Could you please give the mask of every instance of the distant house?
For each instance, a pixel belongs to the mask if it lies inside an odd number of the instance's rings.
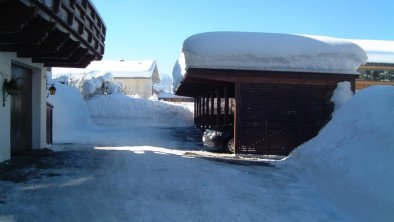
[[[94,6],[89,0],[83,1],[64,0],[60,1],[14,0],[10,1],[0,1],[0,81],[1,85],[0,96],[2,100],[0,107],[0,162],[10,159],[12,155],[28,150],[44,148],[51,142],[51,105],[46,102],[48,93],[47,76],[47,67],[86,67],[92,60],[100,60],[104,52],[104,45],[106,28],[100,16]]]
[[[153,94],[153,85],[160,82],[160,77],[156,61],[154,60],[145,60],[143,61],[103,61],[103,63],[113,63],[111,65],[116,66],[118,69],[112,72],[114,78],[117,82],[121,83],[124,90],[126,94],[131,95],[138,95],[142,98],[150,98]]]
[[[160,82],[160,78],[158,69],[157,64],[155,60],[130,61],[120,60],[104,60],[102,61],[96,61],[92,62],[89,66],[84,69],[60,68],[56,68],[52,70],[55,76],[64,75],[81,75],[84,73],[88,75],[88,78],[93,77],[107,73],[111,73],[115,81],[121,83],[124,91],[127,95],[138,95],[142,98],[150,98],[153,94],[153,85]]]
[[[366,64],[360,66],[358,70],[360,73],[360,78],[356,82],[356,88],[361,89],[367,87],[371,85],[394,85],[394,41],[376,40],[350,40],[361,47],[366,53],[368,57],[368,60]]]

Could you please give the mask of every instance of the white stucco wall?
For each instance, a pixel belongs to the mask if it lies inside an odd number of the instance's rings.
[[[118,78],[114,77],[116,83],[117,82],[121,83],[127,95],[134,95],[138,94],[141,98],[147,98],[151,97],[153,93],[152,84],[152,80],[148,78]]]
[[[1,86],[0,95],[3,99],[3,85],[4,79],[11,79],[11,64],[20,65],[33,70],[32,85],[33,83],[32,92],[32,99],[33,103],[32,112],[32,138],[33,148],[36,149],[46,147],[46,77],[46,69],[40,64],[32,63],[30,59],[17,58],[15,53],[7,52],[0,52],[0,88]],[[10,101],[13,97],[8,96],[4,107],[0,103],[0,162],[10,159],[11,155],[10,132],[11,125],[10,120],[11,116],[10,109]]]

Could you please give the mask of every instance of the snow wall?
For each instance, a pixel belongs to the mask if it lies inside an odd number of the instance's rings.
[[[304,175],[314,183],[341,208],[346,209],[351,215],[355,215],[357,221],[394,221],[393,207],[394,203],[394,86],[374,86],[360,91],[348,101],[336,110],[331,121],[320,131],[319,135],[294,150],[285,162],[278,165],[293,168],[295,174]]]
[[[96,95],[91,99],[85,101],[78,90],[74,87],[55,82],[55,86],[57,89],[56,95],[48,97],[48,101],[54,106],[53,113],[53,143],[76,143],[99,142],[104,128],[118,130],[127,130],[127,127],[156,126],[170,127],[179,126],[193,126],[193,114],[191,110],[192,106],[174,104],[158,101],[134,98],[122,94],[100,95]]]

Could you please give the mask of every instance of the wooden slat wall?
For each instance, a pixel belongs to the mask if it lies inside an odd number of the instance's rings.
[[[237,105],[240,113],[239,119],[238,133],[239,153],[252,153],[276,155],[287,155],[296,147],[317,135],[318,131],[329,121],[333,109],[333,105],[330,99],[335,86],[316,86],[273,84],[251,83],[242,83],[240,86],[240,92]]]

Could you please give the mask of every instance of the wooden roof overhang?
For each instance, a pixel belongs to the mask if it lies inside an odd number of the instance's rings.
[[[359,69],[360,70],[381,70],[394,71],[394,63],[368,63],[364,65],[361,65]]]
[[[101,60],[104,53],[104,45],[106,30],[105,24],[92,3],[88,0],[0,0],[0,51],[16,52],[18,57],[31,58],[33,62],[42,63],[48,67],[77,67],[81,68],[86,67],[92,60]]]
[[[354,82],[358,75],[359,74],[343,74],[323,73],[301,72],[264,71],[246,70],[215,69],[189,68],[186,73],[184,78],[176,91],[176,95],[194,97],[203,95],[208,91],[230,86],[234,87],[236,83],[259,83],[278,84],[301,85],[320,85],[324,86],[331,85],[335,85],[339,82],[344,81],[348,81],[352,83],[352,87],[354,88]]]

